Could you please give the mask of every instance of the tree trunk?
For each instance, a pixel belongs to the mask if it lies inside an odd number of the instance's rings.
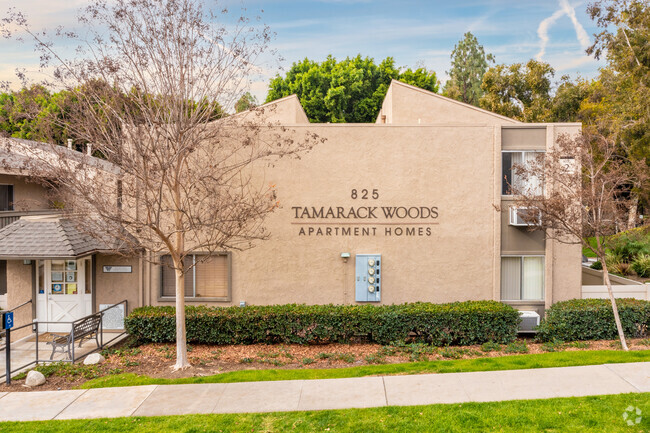
[[[600,259],[602,264],[603,272],[603,277],[605,284],[607,287],[610,300],[618,333],[621,344],[624,351],[628,351],[628,348],[620,319],[617,306],[613,292],[611,283],[608,272],[607,266],[603,255]]]
[[[176,291],[176,299],[175,303],[176,307],[176,348],[177,350],[176,363],[173,368],[175,371],[187,368],[191,366],[187,358],[186,329],[184,293],[185,292],[184,283],[183,265],[181,261],[180,265],[175,263]]]
[[[632,229],[636,227],[637,216],[638,212],[638,205],[639,199],[638,195],[633,193],[633,195],[630,206],[628,214],[627,228],[628,230]]]

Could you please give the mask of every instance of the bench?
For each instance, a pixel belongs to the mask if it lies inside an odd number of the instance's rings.
[[[101,320],[101,314],[89,316],[79,321],[73,322],[72,329],[70,333],[56,337],[51,341],[47,343],[53,346],[52,353],[49,360],[52,360],[57,348],[60,348],[63,353],[67,352],[69,359],[72,359],[71,348],[75,341],[79,341],[79,346],[80,348],[85,338],[90,339],[94,337],[99,348],[98,333]]]

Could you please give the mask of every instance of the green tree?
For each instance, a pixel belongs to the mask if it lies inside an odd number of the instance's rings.
[[[569,77],[565,75],[562,78],[552,98],[548,120],[554,122],[583,122],[588,121],[589,114],[584,111],[584,104],[595,90],[593,81],[579,78],[573,83]]]
[[[632,161],[644,160],[650,166],[650,80],[650,4],[645,0],[600,0],[589,4],[588,12],[602,30],[595,37],[594,43],[586,52],[598,58],[605,56],[608,66],[602,69],[599,78],[601,84],[597,98],[592,98],[589,105],[593,109],[592,114],[599,116],[598,125],[604,125],[605,133],[627,150],[627,157]],[[629,229],[636,225],[638,206],[643,204],[644,196],[646,206],[650,205],[647,201],[650,196],[650,191],[642,190],[639,185],[632,185],[630,192],[634,199],[629,211],[627,225]]]
[[[490,111],[526,122],[542,122],[551,120],[552,97],[551,92],[551,80],[554,75],[554,70],[549,64],[530,59],[525,65],[518,63],[510,65],[497,65],[491,68],[484,74],[481,88],[485,92],[479,101],[481,107]]]
[[[241,97],[235,104],[234,106],[236,113],[239,113],[248,110],[257,106],[257,98],[248,92],[245,92]]]
[[[467,32],[462,40],[457,43],[454,48],[451,55],[451,69],[448,73],[450,77],[445,84],[443,91],[443,95],[467,103],[477,106],[479,105],[479,101],[484,92],[481,87],[483,76],[488,68],[488,62],[494,62],[494,58],[492,54],[486,54],[482,45],[479,44],[477,39],[471,32]]]
[[[307,59],[294,63],[284,77],[278,75],[270,81],[266,103],[293,94],[297,95],[310,121],[319,123],[332,122],[366,123],[375,121],[391,80],[396,79],[434,92],[438,91],[438,82],[435,73],[424,68],[401,70],[395,66],[394,58],[388,57],[377,65],[371,57],[363,58],[359,55],[338,62],[331,54],[326,60],[320,63]]]

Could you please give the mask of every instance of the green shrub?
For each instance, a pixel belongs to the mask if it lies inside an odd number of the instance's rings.
[[[617,339],[618,337],[610,301],[606,299],[576,299],[555,303],[546,312],[546,317],[542,321],[538,329],[537,338],[542,341],[562,340],[567,341]],[[650,317],[650,301],[630,299],[617,299],[617,304],[622,325],[625,335],[629,338],[642,338],[649,335]]]
[[[586,349],[590,347],[591,346],[590,343],[589,343],[582,341],[575,341],[567,344],[568,347],[578,348],[579,349]]]
[[[488,341],[490,342],[483,343],[481,346],[481,350],[486,353],[494,351],[501,351],[501,345],[492,341]]]
[[[403,341],[431,344],[436,346],[481,344],[487,341],[507,343],[515,339],[520,316],[514,308],[495,301],[470,301],[444,304],[418,303],[379,306],[369,305],[300,305],[293,304],[270,306],[226,307],[186,306],[186,319],[187,341],[193,344],[273,344],[280,343],[303,344],[347,343],[360,338],[380,344]],[[143,342],[175,342],[175,310],[173,306],[136,308],[126,319],[125,324],[128,332]]]
[[[384,356],[380,353],[376,353],[374,354],[370,354],[365,356],[364,359],[368,364],[385,364],[386,362],[385,356]]]
[[[625,262],[620,262],[613,264],[610,269],[610,272],[623,276],[626,276],[630,274],[631,268],[630,264]]]
[[[602,270],[602,265],[601,261],[596,261],[590,265],[590,268],[597,270]]]
[[[627,236],[622,236],[616,240],[613,250],[613,253],[623,261],[628,262],[628,263],[634,261],[637,256],[645,254],[650,254],[650,244],[643,240],[639,240],[631,239]]]
[[[529,351],[527,345],[525,341],[515,341],[509,344],[508,344],[504,350],[505,353],[526,353]]]
[[[541,345],[541,349],[546,352],[554,352],[561,351],[565,346],[563,342],[558,340],[553,340],[555,341],[550,341],[546,342]]]
[[[645,278],[650,278],[650,254],[640,254],[632,264],[632,268],[636,274],[640,277]]]

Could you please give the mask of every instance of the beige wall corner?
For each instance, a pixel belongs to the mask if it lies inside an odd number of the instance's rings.
[[[293,94],[270,102],[249,110],[233,115],[233,119],[262,124],[267,123],[281,125],[310,124],[309,120],[303,108],[297,95]]]
[[[389,89],[391,93],[390,100],[386,101],[382,108],[389,105],[392,107],[384,113],[390,119],[389,123],[404,125],[434,124],[491,125],[498,125],[521,124],[519,121],[487,111],[469,104],[463,103],[417,87],[393,80]]]

